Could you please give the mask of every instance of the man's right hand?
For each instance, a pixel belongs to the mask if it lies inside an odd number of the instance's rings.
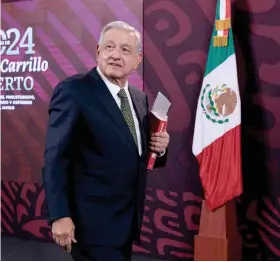
[[[53,222],[52,227],[52,232],[53,238],[59,246],[61,246],[67,248],[67,252],[71,252],[71,250],[72,242],[76,243],[77,242],[74,236],[74,232],[75,228],[74,224],[71,218],[70,217],[66,217],[57,220]]]

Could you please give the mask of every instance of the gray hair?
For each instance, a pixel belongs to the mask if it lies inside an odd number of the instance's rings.
[[[137,52],[141,52],[142,48],[141,37],[140,33],[132,26],[126,23],[127,22],[119,21],[114,21],[112,22],[111,22],[104,27],[101,32],[100,35],[99,39],[98,44],[101,44],[103,37],[104,34],[111,29],[121,29],[134,34],[137,40]]]

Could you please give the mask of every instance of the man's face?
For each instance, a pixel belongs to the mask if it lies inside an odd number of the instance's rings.
[[[129,75],[133,70],[137,68],[140,63],[142,59],[142,54],[137,53],[137,39],[135,35],[124,30],[118,29],[109,29],[103,36],[102,42],[100,44],[97,48],[97,62],[103,74],[112,79],[117,80],[126,81]]]

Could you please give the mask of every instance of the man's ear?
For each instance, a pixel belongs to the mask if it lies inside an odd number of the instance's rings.
[[[99,47],[101,46],[97,45],[96,48],[96,57],[98,57],[100,52]]]
[[[144,55],[140,52],[141,53],[137,54],[136,60],[134,64],[134,69],[136,70],[141,62],[142,62],[143,56]]]

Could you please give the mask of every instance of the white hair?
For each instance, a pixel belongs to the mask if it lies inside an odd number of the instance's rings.
[[[112,22],[111,22],[104,27],[101,32],[100,35],[99,39],[98,44],[101,44],[104,34],[111,29],[121,29],[133,34],[136,37],[137,41],[137,52],[141,52],[142,48],[141,37],[140,33],[132,26],[122,21],[114,21]]]

